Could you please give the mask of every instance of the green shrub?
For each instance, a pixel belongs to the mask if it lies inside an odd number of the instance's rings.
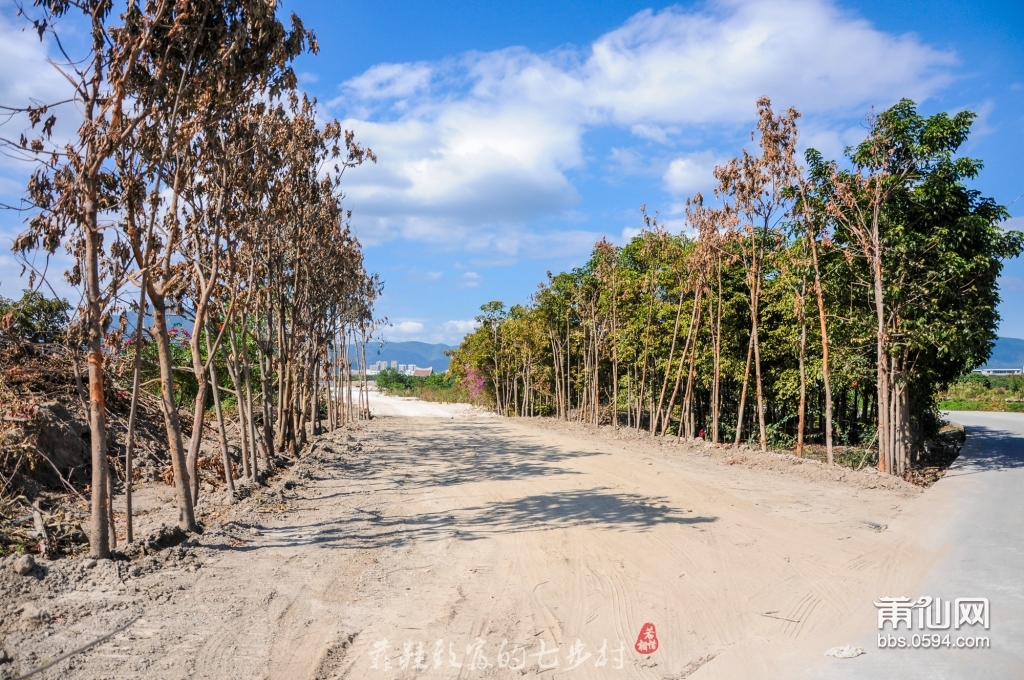
[[[976,373],[972,372],[960,378],[957,382],[960,384],[979,385],[987,389],[991,388],[991,382],[988,377],[980,373]]]
[[[31,343],[58,343],[63,341],[67,330],[67,313],[71,308],[67,300],[48,298],[37,291],[25,290],[21,299],[16,302],[0,296],[0,330],[10,336]]]
[[[422,381],[423,387],[437,390],[450,389],[454,388],[456,384],[455,378],[448,379],[446,373],[435,373],[424,378],[418,378],[417,381]]]
[[[405,375],[394,368],[389,367],[380,371],[376,377],[376,386],[382,391],[400,391],[412,388],[412,381],[410,377]]]

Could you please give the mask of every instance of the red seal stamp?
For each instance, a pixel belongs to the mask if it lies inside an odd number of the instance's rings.
[[[655,627],[653,623],[648,622],[643,624],[640,631],[634,647],[639,654],[646,655],[651,654],[658,650],[659,644]]]

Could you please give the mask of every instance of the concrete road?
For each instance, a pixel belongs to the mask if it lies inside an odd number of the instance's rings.
[[[964,425],[969,436],[960,456],[948,472],[922,500],[942,503],[936,508],[935,521],[939,523],[933,539],[946,551],[924,579],[919,593],[878,593],[883,595],[950,599],[984,596],[990,601],[990,627],[987,631],[978,626],[948,631],[953,641],[959,636],[988,636],[991,649],[880,649],[874,625],[856,644],[862,646],[866,654],[852,659],[830,659],[808,676],[815,679],[866,679],[899,678],[903,680],[1019,679],[1024,677],[1024,413],[950,412],[947,419]],[[899,632],[909,639],[913,633],[947,632],[917,629],[917,612],[913,615],[915,630]]]

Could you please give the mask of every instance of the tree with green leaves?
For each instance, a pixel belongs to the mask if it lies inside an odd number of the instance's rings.
[[[1007,211],[965,185],[981,171],[981,162],[956,155],[969,133],[973,113],[921,117],[907,100],[873,118],[867,139],[848,151],[846,167],[808,150],[806,170],[795,161],[798,112],[775,115],[767,99],[758,100],[757,154],[746,153],[716,170],[719,203],[707,205],[700,195],[691,198],[685,217],[696,239],[668,233],[658,219],[643,212],[646,229],[620,248],[601,241],[584,267],[550,276],[527,304],[508,312],[500,301],[486,304],[479,329],[467,336],[452,362],[484,374],[500,414],[529,414],[511,397],[523,382],[514,357],[530,356],[537,409],[581,422],[613,422],[656,434],[756,443],[760,448],[823,445],[828,463],[835,461],[834,439],[843,447],[877,448],[880,471],[907,476],[926,439],[938,430],[937,392],[988,358],[998,321],[998,275],[1004,260],[1022,253],[1023,235],[1001,228]],[[757,409],[746,409],[747,389],[753,376]]]
[[[847,151],[851,166],[848,170],[811,156],[814,174],[823,181],[829,215],[836,222],[835,242],[859,258],[852,268],[869,286],[874,325],[880,471],[903,475],[921,446],[928,419],[935,419],[935,390],[985,361],[991,349],[997,324],[998,278],[1003,259],[1019,255],[1024,245],[1024,234],[1003,231],[998,225],[1009,216],[1005,209],[965,185],[983,169],[981,161],[955,155],[968,136],[975,114],[965,111],[952,116],[942,113],[926,118],[918,113],[913,102],[904,100],[873,118],[867,140]]]

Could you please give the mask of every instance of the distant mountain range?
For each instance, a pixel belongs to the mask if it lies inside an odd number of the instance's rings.
[[[984,368],[994,369],[995,368],[1020,368],[1024,367],[1024,339],[999,337],[994,346],[990,359]]]
[[[367,347],[367,361],[371,365],[378,361],[396,361],[400,364],[414,364],[420,367],[432,367],[435,372],[447,372],[450,359],[442,353],[455,347],[444,344],[431,344],[414,341],[405,342],[387,342],[382,349],[375,343]],[[994,346],[991,357],[985,368],[1024,368],[1024,339],[999,337]]]
[[[431,344],[414,341],[406,342],[387,342],[382,348],[377,344],[371,344],[367,346],[366,357],[368,364],[372,366],[376,361],[396,361],[400,364],[414,364],[421,368],[432,367],[435,373],[448,371],[449,358],[442,353],[446,350],[454,348],[444,344]]]

